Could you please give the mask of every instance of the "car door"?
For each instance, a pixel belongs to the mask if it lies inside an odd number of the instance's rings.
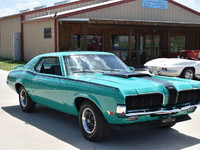
[[[39,62],[35,67],[36,75],[34,79],[33,90],[34,88],[34,94],[36,98],[37,103],[62,111],[67,108],[64,105],[65,101],[66,101],[65,97],[63,97],[63,93],[66,93],[64,85],[66,81],[61,68],[60,63],[61,65],[59,57],[43,57],[45,58],[41,58]]]

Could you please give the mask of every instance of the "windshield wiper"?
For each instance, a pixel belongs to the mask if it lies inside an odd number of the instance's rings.
[[[80,70],[76,71],[71,71],[74,73],[94,73],[94,71],[88,70]]]
[[[125,70],[120,69],[116,69],[110,68],[112,69],[102,69],[102,71],[106,71],[117,72],[121,72]]]

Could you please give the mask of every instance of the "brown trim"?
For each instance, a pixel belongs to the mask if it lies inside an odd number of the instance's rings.
[[[121,1],[112,3],[99,6],[97,6],[95,7],[82,10],[73,12],[66,14],[64,14],[57,17],[59,18],[63,18],[71,16],[76,15],[83,13],[89,12],[101,9],[110,7],[118,5],[123,4],[134,1],[138,1],[136,0],[123,0],[125,1]]]
[[[54,22],[54,40],[55,52],[57,52],[57,19],[55,17]]]
[[[155,22],[151,21],[153,22],[147,21],[132,21],[122,20],[124,21],[120,20],[107,20],[103,19],[105,20],[95,19],[90,19],[89,23],[96,24],[104,24],[108,25],[106,24],[122,25],[141,25],[139,26],[143,25],[150,26],[148,25],[155,26],[162,26],[167,27],[165,26],[174,27],[200,27],[200,24],[194,24],[186,23],[182,23],[166,22]]]
[[[21,15],[21,59],[23,62],[24,58],[24,38],[23,35],[24,37],[23,30],[23,25],[22,21],[23,19],[23,15]]]
[[[23,15],[29,15],[35,13],[43,12],[44,11],[56,9],[68,6],[75,5],[82,3],[88,2],[89,1],[93,1],[91,0],[79,0],[81,1],[77,1],[69,3],[59,5],[53,6],[48,7],[37,10],[27,11],[29,12],[24,12]]]

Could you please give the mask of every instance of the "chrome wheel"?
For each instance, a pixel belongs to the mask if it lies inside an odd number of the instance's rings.
[[[23,88],[20,93],[20,101],[22,106],[25,107],[27,104],[27,97],[26,92]]]
[[[99,141],[101,140],[109,134],[110,126],[106,120],[105,119],[103,115],[96,105],[88,100],[85,100],[81,105],[80,109],[79,110],[79,125],[81,129],[81,131],[84,137],[90,141]]]
[[[192,70],[188,69],[189,70],[186,70],[185,74],[185,78],[188,79],[193,79],[194,74]]]
[[[96,128],[96,119],[94,114],[91,109],[87,108],[83,111],[82,116],[82,124],[85,131],[90,134],[94,132]]]
[[[35,108],[36,103],[32,101],[28,94],[23,86],[21,86],[19,90],[19,100],[21,108],[24,112],[33,112]]]

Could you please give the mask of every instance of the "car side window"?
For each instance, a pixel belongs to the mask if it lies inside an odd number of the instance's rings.
[[[36,72],[48,74],[58,75],[62,76],[61,68],[60,66],[60,62],[58,57],[44,57],[46,58],[42,58],[36,66],[35,69]]]

